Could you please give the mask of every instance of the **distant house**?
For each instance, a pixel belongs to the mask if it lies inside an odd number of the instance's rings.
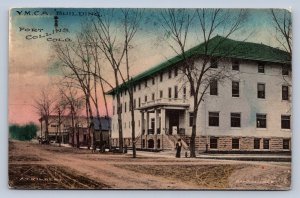
[[[79,138],[79,146],[87,146],[89,141],[88,124],[87,118],[84,116],[77,117],[73,120],[75,128],[72,128],[72,116],[61,116],[61,123],[59,127],[59,119],[58,115],[52,115],[49,117],[48,136],[50,141],[57,141],[55,142],[61,141],[62,143],[66,143],[73,144],[73,142],[76,147]],[[98,119],[99,118],[93,118],[92,130],[95,130],[95,136],[96,142],[99,146],[101,136],[100,129],[101,128],[103,140],[103,143],[108,144],[109,140],[111,122],[111,118],[107,117],[101,117],[101,126]],[[41,136],[44,137],[46,131],[45,120],[41,118],[39,120],[41,124]],[[90,135],[91,140],[93,139],[92,132],[91,130]],[[78,134],[78,139],[77,137]]]
[[[290,55],[286,52],[266,45],[233,40],[216,36],[209,41],[209,46],[214,47],[214,43],[222,43],[213,53],[209,64],[211,72],[215,72],[225,68],[232,77],[219,82],[217,80],[211,81],[198,111],[197,127],[196,148],[199,152],[207,151],[290,151],[292,118],[291,111],[291,89],[292,75]],[[192,93],[189,84],[183,74],[183,60],[181,56],[176,56],[132,78],[131,82],[133,86],[134,95],[133,108],[129,107],[129,99],[126,86],[121,85],[106,93],[113,97],[112,107],[113,111],[112,120],[112,144],[118,146],[119,141],[118,126],[117,104],[116,95],[120,93],[121,101],[122,127],[125,144],[130,146],[131,140],[131,110],[133,109],[135,116],[137,148],[146,149],[172,149],[179,137],[188,147],[192,132],[193,104],[191,99]],[[185,53],[194,64],[194,69],[201,68],[201,64],[205,55],[203,43],[192,48]]]

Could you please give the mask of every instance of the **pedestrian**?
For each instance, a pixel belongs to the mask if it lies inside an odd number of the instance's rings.
[[[176,144],[176,158],[180,158],[182,144],[181,141],[181,139],[178,139],[178,142]]]

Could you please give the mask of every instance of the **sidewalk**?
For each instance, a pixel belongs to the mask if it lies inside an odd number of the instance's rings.
[[[204,159],[225,160],[230,160],[251,161],[262,161],[281,162],[291,162],[291,156],[289,155],[275,154],[277,153],[267,154],[216,154],[202,153],[200,154],[196,154],[196,158],[200,159]],[[175,158],[175,150],[171,150],[169,151],[164,151],[153,153],[154,152],[141,151],[137,151],[137,155],[151,157],[158,157]],[[181,152],[181,158],[185,158],[185,152]],[[128,150],[128,154],[132,154],[132,150]]]

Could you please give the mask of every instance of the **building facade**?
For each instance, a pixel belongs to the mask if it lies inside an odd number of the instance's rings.
[[[232,152],[253,151],[291,151],[291,68],[289,56],[286,52],[265,45],[231,40],[216,36],[211,41],[221,38],[225,41],[220,50],[212,55],[210,70],[216,71],[225,69],[231,75],[221,80],[211,81],[199,108],[196,129],[196,149],[201,152],[206,151],[228,151]],[[134,103],[133,108],[135,116],[135,123],[137,143],[137,147],[143,149],[173,149],[176,141],[179,137],[184,141],[183,146],[188,150],[192,129],[193,105],[190,88],[184,74],[178,57],[173,58],[134,77],[132,81],[134,93]],[[131,146],[131,121],[128,90],[121,86],[109,92],[113,98],[112,134],[113,144],[118,146],[118,133],[116,89],[121,96],[121,105],[123,134],[126,146]],[[203,43],[188,51],[195,64],[195,69],[202,67],[201,49]],[[231,51],[223,54],[222,50]]]

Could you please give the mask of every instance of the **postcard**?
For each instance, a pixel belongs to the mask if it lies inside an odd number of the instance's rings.
[[[75,189],[188,190],[289,190],[291,186],[292,88],[292,20],[290,11],[283,9],[227,9],[209,8],[181,9],[87,8],[12,8],[10,12],[9,49],[9,187],[13,189]]]

